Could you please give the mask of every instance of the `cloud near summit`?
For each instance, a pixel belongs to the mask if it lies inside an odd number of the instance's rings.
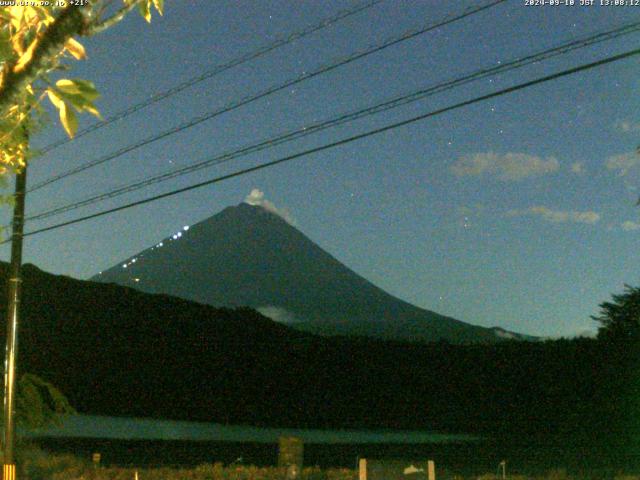
[[[259,206],[270,212],[279,216],[291,225],[295,225],[295,221],[289,211],[285,208],[278,208],[270,201],[264,198],[264,192],[254,188],[247,197],[245,197],[244,203],[255,206]]]
[[[451,165],[450,170],[457,176],[469,176],[492,175],[503,181],[517,181],[529,177],[539,176],[557,171],[559,167],[559,163],[557,159],[553,157],[544,158],[523,153],[515,153],[497,154],[492,152],[464,155]]]
[[[594,224],[598,222],[601,218],[599,214],[593,211],[575,211],[553,210],[544,206],[534,206],[523,210],[512,210],[506,213],[508,217],[514,217],[530,215],[537,216],[548,222],[559,223],[571,223]]]

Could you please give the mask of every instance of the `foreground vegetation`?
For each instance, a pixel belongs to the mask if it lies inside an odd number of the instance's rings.
[[[178,480],[285,480],[286,472],[284,468],[272,467],[261,467],[246,465],[225,465],[221,463],[205,464],[190,468],[167,467],[149,468],[96,467],[89,462],[70,455],[51,455],[36,449],[30,449],[23,460],[21,478],[27,480]],[[640,480],[640,476],[623,475],[623,474],[604,475],[596,473],[577,476],[570,475],[563,469],[555,469],[537,476],[514,475],[508,474],[506,478],[510,480],[579,480],[607,478],[614,480]],[[316,467],[305,467],[301,473],[300,480],[358,480],[358,470],[343,468],[323,469]],[[472,477],[464,477],[448,471],[437,471],[437,480],[499,480],[503,478],[494,474],[488,474]]]
[[[70,455],[51,455],[36,449],[30,449],[23,460],[21,478],[27,480],[133,480],[137,478],[141,480],[284,480],[286,476],[286,469],[275,467],[261,467],[241,465],[231,465],[225,466],[221,463],[205,464],[191,468],[164,467],[139,469],[135,468],[107,467],[101,467],[97,468],[89,462]],[[302,470],[300,480],[356,480],[358,476],[356,470],[346,469],[321,469],[317,467],[307,467]]]

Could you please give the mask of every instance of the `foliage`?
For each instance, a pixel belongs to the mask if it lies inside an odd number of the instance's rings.
[[[233,465],[225,466],[221,463],[200,465],[194,468],[176,468],[166,467],[142,469],[113,467],[96,469],[90,463],[69,455],[48,455],[43,452],[35,450],[22,463],[25,477],[31,480],[71,480],[91,478],[95,480],[129,480],[134,478],[137,470],[140,480],[282,480],[285,476],[285,468]],[[307,467],[302,470],[300,480],[356,480],[357,472],[350,469],[321,469],[317,467]]]
[[[19,463],[21,471],[19,477],[31,480],[50,480],[53,478],[82,478],[83,473],[89,472],[89,467],[88,462],[85,462],[72,455],[64,454],[51,455],[32,445],[24,445],[19,451],[20,459]]]
[[[638,340],[640,337],[640,288],[625,285],[625,290],[623,294],[612,295],[612,302],[605,302],[600,305],[601,311],[599,316],[591,318],[600,323],[598,336],[604,339],[627,340]]]
[[[19,426],[34,431],[52,425],[58,425],[65,415],[77,413],[63,393],[50,383],[35,374],[23,374],[18,382],[16,400],[16,420]],[[0,415],[0,426],[4,420]]]
[[[74,414],[75,410],[70,404],[67,398],[52,384],[33,374],[23,374],[18,383],[18,394],[16,400],[16,417],[18,424],[32,430],[42,428],[52,424],[59,424],[64,415]]]
[[[570,476],[567,473],[565,469],[553,469],[548,472],[545,477],[546,480],[572,480]]]
[[[229,465],[225,466],[221,463],[200,465],[194,468],[178,468],[174,467],[144,468],[101,467],[96,469],[89,461],[84,461],[71,455],[50,455],[40,450],[31,448],[21,464],[22,470],[21,477],[30,480],[78,480],[82,479],[105,480],[129,480],[137,478],[141,480],[283,480],[285,476],[284,468]],[[322,469],[318,467],[307,467],[302,470],[300,480],[358,480],[358,471],[353,469],[337,468]],[[507,474],[507,480],[562,480],[603,478],[593,471],[576,477],[571,476],[563,469],[553,469],[539,476]],[[437,478],[448,480],[501,480],[503,476],[489,473],[475,477],[464,477],[459,475],[442,473]],[[617,475],[614,480],[638,480],[640,477],[629,475]]]
[[[86,59],[85,47],[73,37],[94,35],[118,23],[131,10],[137,6],[144,19],[150,22],[152,5],[162,15],[164,0],[123,0],[123,5],[114,9],[110,0],[93,0],[80,6],[61,1],[51,2],[18,2],[14,5],[0,8],[0,176],[11,170],[20,169],[28,160],[28,139],[26,134],[39,126],[45,118],[45,111],[41,103],[47,98],[58,111],[61,123],[68,135],[72,137],[79,126],[76,113],[87,113],[100,116],[94,103],[99,94],[91,81],[64,77],[53,82],[50,75],[69,69],[68,61]]]

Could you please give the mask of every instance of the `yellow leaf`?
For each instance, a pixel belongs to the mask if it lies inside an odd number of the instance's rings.
[[[27,6],[22,8],[24,8],[24,19],[27,24],[31,26],[33,26],[40,21],[39,15],[38,14],[37,7],[33,6]]]
[[[51,14],[49,10],[44,6],[35,6],[34,8],[36,9],[38,16],[42,22],[46,25],[48,25],[52,23],[55,19]]]
[[[24,69],[27,64],[32,60],[33,54],[38,43],[38,37],[31,42],[31,43],[24,53],[22,54],[14,68],[14,73],[18,73]]]
[[[84,47],[79,42],[72,38],[69,38],[65,44],[66,49],[72,56],[78,60],[86,59],[86,53]]]
[[[61,79],[56,82],[55,93],[59,97],[65,102],[73,106],[78,112],[87,111],[97,116],[97,111],[92,102],[100,96],[92,82],[79,79]]]
[[[50,100],[59,111],[60,120],[67,134],[72,138],[77,130],[78,126],[77,118],[72,108],[70,108],[67,104],[56,92],[51,89],[47,89],[47,94]]]
[[[141,0],[138,4],[139,11],[142,17],[149,23],[151,22],[151,13],[150,8],[151,0]]]
[[[59,109],[61,108],[61,104],[65,103],[64,102],[60,96],[54,91],[51,89],[47,89],[47,91],[46,92],[50,100],[55,107]]]
[[[70,138],[72,139],[78,127],[78,123],[76,115],[72,108],[69,108],[66,103],[67,102],[62,102],[60,110],[60,119],[63,126]]]
[[[101,120],[103,119],[100,113],[95,107],[95,106],[91,104],[88,104],[83,107],[84,112],[85,111],[86,111]]]
[[[153,3],[156,9],[160,15],[163,15],[164,5],[164,0],[153,0]]]
[[[22,24],[24,11],[24,7],[16,6],[9,6],[9,12],[11,16],[11,22],[14,29],[19,30]]]
[[[80,94],[81,91],[77,83],[72,80],[66,79],[61,79],[56,82],[56,87],[65,93],[72,94]]]
[[[24,36],[17,34],[15,34],[11,36],[11,42],[13,50],[19,55],[21,55],[24,53],[24,49],[22,45],[23,37]]]

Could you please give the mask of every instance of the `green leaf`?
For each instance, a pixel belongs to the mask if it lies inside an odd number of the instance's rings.
[[[84,80],[74,80],[64,79],[56,82],[56,87],[48,88],[47,93],[52,102],[59,109],[62,123],[71,137],[77,128],[77,121],[73,112],[70,107],[74,107],[76,111],[89,113],[101,119],[99,112],[91,100],[100,96],[92,83]]]
[[[13,57],[14,51],[11,42],[11,36],[8,28],[2,28],[0,31],[0,62],[6,61]]]
[[[141,0],[138,4],[138,8],[141,15],[149,24],[151,21],[151,14],[150,10],[151,0]]]
[[[74,79],[75,84],[77,85],[81,92],[83,97],[87,99],[88,101],[92,101],[100,97],[100,95],[96,88],[94,84],[90,81],[79,79]]]
[[[56,87],[65,94],[79,96],[89,102],[97,99],[100,95],[97,91],[93,83],[89,81],[78,79],[61,79],[56,82]]]

